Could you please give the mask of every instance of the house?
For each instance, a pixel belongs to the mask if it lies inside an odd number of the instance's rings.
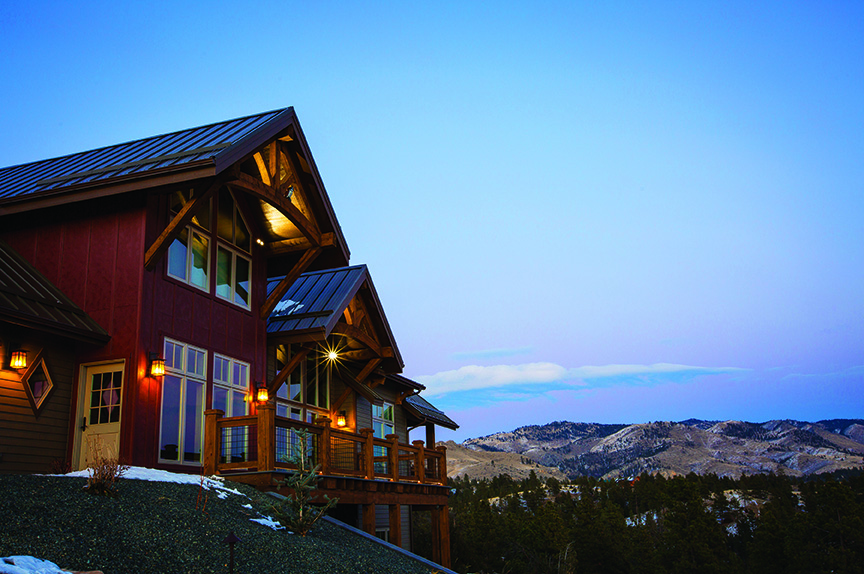
[[[217,473],[267,489],[292,468],[298,449],[322,465],[322,492],[340,499],[335,515],[404,547],[410,546],[410,513],[429,511],[433,525],[433,558],[446,566],[449,561],[445,449],[435,446],[435,426],[457,428],[453,420],[418,395],[425,387],[400,375],[404,364],[367,267],[350,264],[348,247],[293,109],[288,108],[0,170],[0,472],[33,472],[84,468],[97,455],[117,456],[129,464],[193,473]],[[409,441],[409,429],[425,427],[426,441]]]

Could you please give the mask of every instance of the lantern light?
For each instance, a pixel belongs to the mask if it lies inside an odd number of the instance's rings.
[[[269,394],[265,383],[262,382],[257,384],[257,401],[260,403],[266,403],[269,399]]]
[[[14,369],[23,369],[27,368],[27,356],[26,351],[18,349],[11,353],[10,362],[10,367]]]
[[[338,413],[336,421],[337,423],[337,427],[342,428],[344,428],[347,424],[346,415],[346,411],[343,410]]]
[[[150,369],[149,368],[150,376],[155,377],[159,377],[164,376],[165,372],[165,360],[157,353],[152,353],[152,351],[149,355]]]

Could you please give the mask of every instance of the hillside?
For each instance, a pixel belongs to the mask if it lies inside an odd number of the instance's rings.
[[[304,538],[268,527],[265,517],[274,500],[248,486],[227,482],[220,486],[214,481],[200,485],[120,479],[116,497],[95,496],[83,490],[85,478],[27,475],[0,475],[0,513],[3,517],[0,539],[0,556],[24,555],[49,560],[64,568],[79,570],[100,570],[107,574],[163,574],[167,572],[182,574],[225,574],[228,570],[229,547],[222,542],[231,531],[242,540],[235,547],[235,572],[266,572],[275,574],[388,573],[429,574],[430,567],[332,524],[323,521]]]
[[[789,420],[776,420],[763,423],[706,421],[691,419],[677,423],[661,422],[627,425],[607,425],[586,423],[556,422],[538,426],[530,426],[464,441],[461,445],[488,459],[487,466],[498,465],[516,455],[559,470],[570,477],[587,475],[606,478],[635,476],[645,472],[660,472],[668,475],[691,473],[737,477],[746,474],[774,472],[796,477],[864,466],[864,420],[835,419],[812,423]],[[465,474],[450,462],[450,451],[448,446],[448,469],[452,475]]]
[[[532,469],[540,477],[544,479],[551,477],[561,480],[566,478],[565,474],[556,467],[545,466],[523,455],[511,452],[490,451],[467,448],[452,441],[444,443],[438,443],[447,447],[447,464],[448,476],[462,476],[467,475],[471,478],[476,479],[491,478],[501,474],[507,474],[517,480],[527,479]]]

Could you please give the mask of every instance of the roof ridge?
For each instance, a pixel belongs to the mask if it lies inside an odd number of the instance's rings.
[[[77,156],[129,145],[135,143],[167,137],[193,130],[211,128],[218,125],[227,123],[240,121],[272,114],[275,116],[289,109],[291,106],[268,111],[210,123],[202,125],[189,127],[160,134],[137,138],[125,141],[97,147],[90,149],[24,163],[0,167],[0,174],[8,170],[13,170],[20,167],[29,166],[70,158]]]

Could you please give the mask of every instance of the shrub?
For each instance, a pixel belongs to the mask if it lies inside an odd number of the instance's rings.
[[[114,496],[115,492],[116,481],[127,471],[129,467],[120,463],[118,457],[112,455],[103,445],[101,438],[97,435],[88,437],[88,446],[92,459],[88,468],[89,474],[85,488],[91,494]]]
[[[310,458],[307,454],[310,442],[310,434],[304,428],[293,433],[296,440],[292,442],[290,462],[298,468],[285,480],[277,481],[279,491],[283,486],[290,491],[287,497],[271,507],[271,511],[277,521],[291,532],[304,536],[327,511],[338,502],[338,499],[331,499],[324,495],[325,504],[321,506],[314,506],[311,501],[314,493],[321,478],[318,474],[321,465],[313,466]]]

